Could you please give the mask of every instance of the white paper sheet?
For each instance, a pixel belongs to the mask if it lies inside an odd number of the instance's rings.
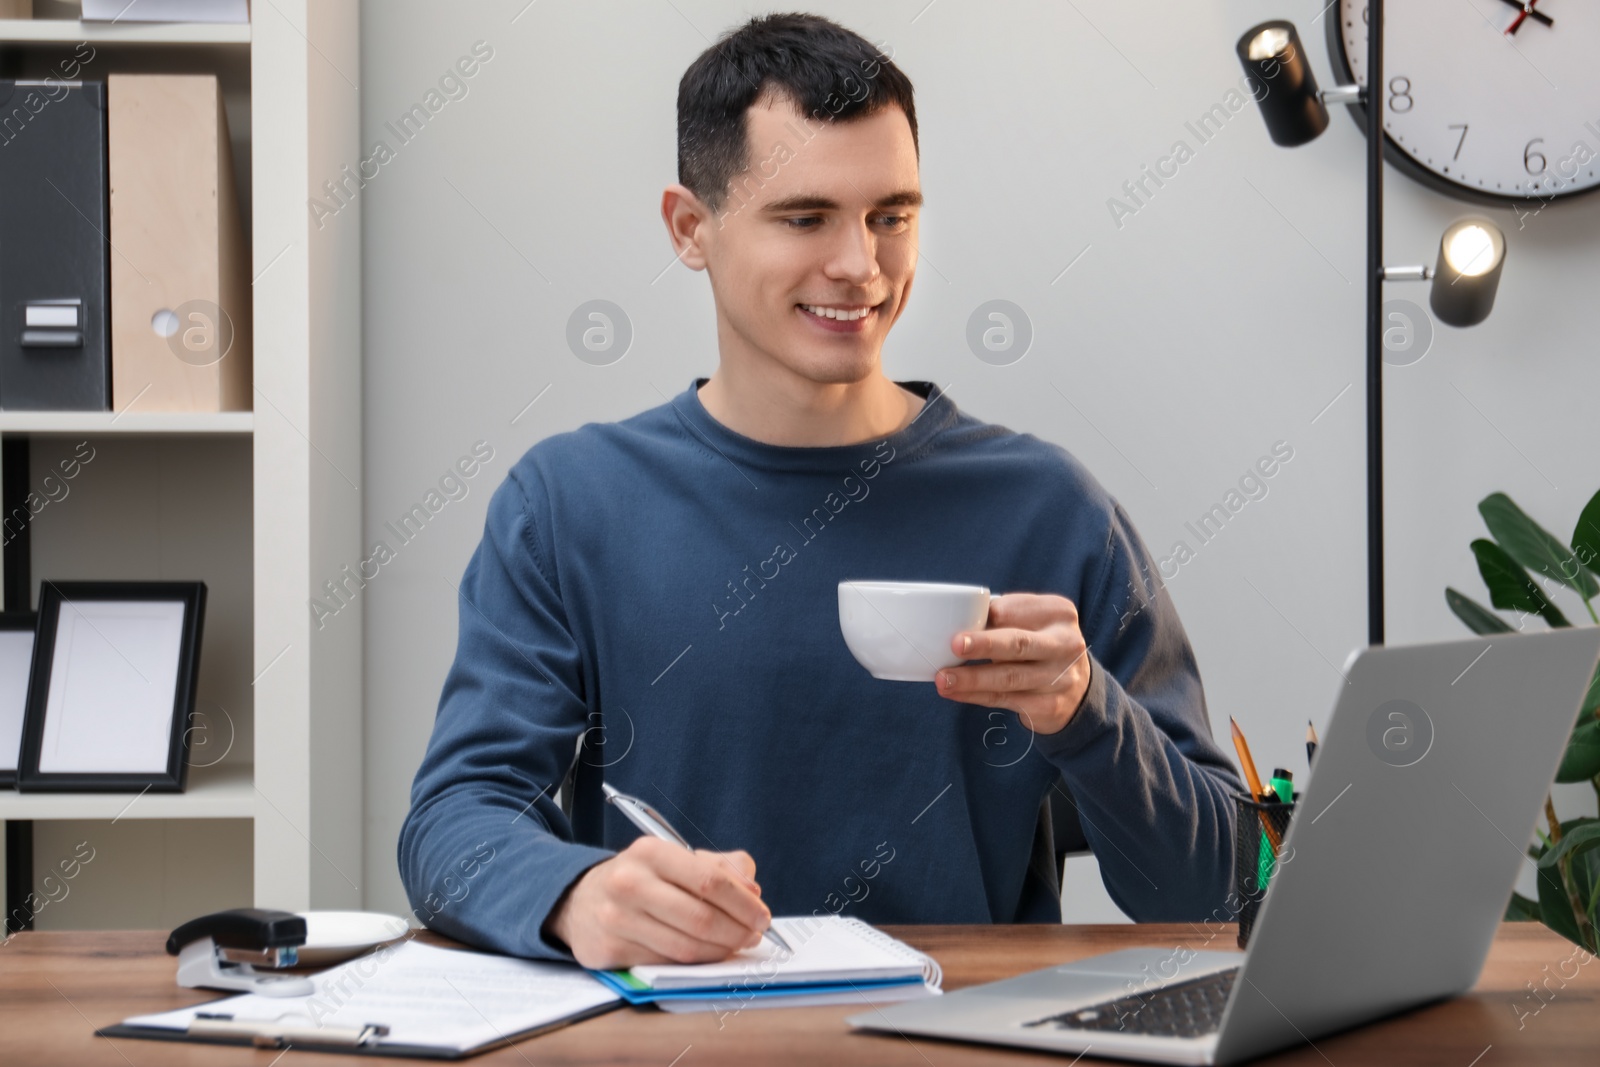
[[[765,940],[718,963],[641,965],[630,968],[632,976],[658,991],[740,983],[781,984],[785,982],[863,980],[922,975],[933,985],[938,985],[941,977],[937,963],[911,947],[854,918],[830,915],[816,916],[773,917],[772,928],[793,948],[791,955]]]
[[[414,941],[406,941],[315,975],[316,993],[303,997],[270,997],[248,993],[175,1011],[128,1018],[126,1024],[184,1030],[197,1013],[231,1013],[236,1021],[276,1021],[282,1026],[356,1028],[369,1024],[387,1024],[391,1031],[380,1042],[445,1047],[463,1051],[560,1020],[621,999],[576,965],[525,960],[506,956],[440,948]]]
[[[51,658],[48,704],[39,759],[40,772],[164,772],[168,765],[185,603],[181,601],[62,601]]]

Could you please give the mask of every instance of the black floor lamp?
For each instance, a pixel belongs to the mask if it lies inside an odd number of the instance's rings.
[[[1435,266],[1383,267],[1383,138],[1381,98],[1370,87],[1382,85],[1383,0],[1369,0],[1366,88],[1351,84],[1320,91],[1292,23],[1275,19],[1250,28],[1237,42],[1237,52],[1272,140],[1280,146],[1297,146],[1315,139],[1328,126],[1328,102],[1363,106],[1366,137],[1367,217],[1366,313],[1368,620],[1370,645],[1384,644],[1383,408],[1382,403],[1383,338],[1382,283],[1386,280],[1431,280],[1430,307],[1435,317],[1451,326],[1469,326],[1481,322],[1491,311],[1505,255],[1504,235],[1491,221],[1480,217],[1460,218],[1443,232]]]

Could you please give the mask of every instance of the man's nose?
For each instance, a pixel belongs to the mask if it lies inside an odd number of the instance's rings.
[[[877,256],[877,239],[864,222],[857,224],[853,223],[842,228],[842,232],[829,265],[829,275],[861,284],[869,282],[878,276],[880,272]]]

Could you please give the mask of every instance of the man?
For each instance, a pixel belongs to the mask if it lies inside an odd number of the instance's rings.
[[[701,55],[679,85],[679,181],[664,192],[661,211],[681,261],[708,274],[716,301],[719,366],[669,402],[622,421],[553,435],[528,450],[490,500],[484,536],[461,581],[460,640],[399,842],[400,873],[417,912],[442,933],[507,953],[607,967],[716,960],[757,942],[772,915],[847,913],[871,922],[1059,922],[1055,873],[1032,864],[1043,798],[1065,778],[1113,899],[1137,920],[1196,919],[1224,906],[1232,870],[1234,772],[1212,737],[1192,650],[1144,546],[1122,509],[1064,449],[967,415],[929,381],[890,382],[879,367],[883,339],[906,307],[916,267],[920,191],[913,88],[902,72],[861,37],[813,15],[758,17]],[[942,671],[936,685],[875,680],[852,659],[839,632],[836,589],[843,578],[955,581],[999,590],[985,629],[956,636],[951,651],[976,662]],[[601,781],[650,802],[697,847],[692,851],[640,834],[602,798]]]

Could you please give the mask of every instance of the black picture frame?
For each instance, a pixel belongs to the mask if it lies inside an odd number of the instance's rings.
[[[13,712],[10,708],[0,707],[0,746],[15,745],[14,768],[0,767],[0,788],[15,788],[23,743],[28,684],[29,679],[23,679],[22,692],[18,707]],[[0,612],[0,636],[24,633],[29,634],[32,642],[26,657],[27,669],[31,678],[32,651],[37,639],[37,612]],[[0,693],[0,700],[10,700],[4,693]],[[14,731],[8,720],[15,720]]]
[[[19,791],[181,792],[186,788],[187,770],[185,738],[194,711],[207,586],[202,581],[42,581],[40,589],[37,631],[16,785]],[[171,662],[144,663],[153,674],[145,675],[122,651],[111,645],[134,672],[164,684],[170,670],[174,694],[169,724],[164,727],[167,743],[165,766],[162,770],[115,771],[72,768],[41,770],[42,753],[52,716],[51,695],[63,606],[69,606],[74,620],[81,618],[109,645],[110,641],[88,618],[87,607],[130,602],[158,602],[181,606],[176,652]],[[74,650],[70,645],[64,652],[70,656]],[[169,617],[159,625],[172,625]]]

